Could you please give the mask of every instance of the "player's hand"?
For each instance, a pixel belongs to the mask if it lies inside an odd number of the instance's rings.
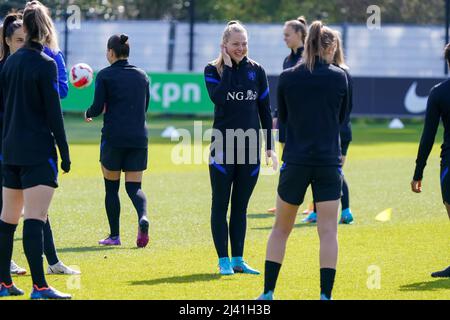
[[[85,122],[88,123],[92,122],[94,120],[92,118],[88,118],[87,116],[87,112],[85,112],[84,115]]]
[[[421,193],[422,191],[422,181],[414,181],[414,179],[411,183],[411,188],[414,193]]]
[[[62,169],[64,173],[69,173],[71,168],[71,162],[69,161],[61,161],[61,169]]]
[[[341,159],[341,166],[343,167],[345,164],[346,160],[346,156],[342,156]]]
[[[269,165],[269,159],[273,160],[272,161],[272,167],[274,171],[277,171],[278,169],[279,164],[278,157],[275,151],[269,150],[266,153],[266,164]]]
[[[272,129],[274,130],[278,129],[278,118],[273,118]]]
[[[228,67],[232,67],[232,62],[231,58],[226,49],[224,45],[222,43],[221,48],[221,50],[225,65],[230,66]]]

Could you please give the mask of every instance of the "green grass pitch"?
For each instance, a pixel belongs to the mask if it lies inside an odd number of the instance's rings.
[[[65,264],[79,267],[83,273],[81,277],[48,276],[49,283],[60,290],[72,293],[75,299],[253,299],[260,294],[263,286],[263,276],[237,275],[230,277],[220,277],[217,273],[217,261],[210,230],[210,186],[207,165],[176,166],[171,163],[172,142],[159,138],[160,132],[168,125],[192,129],[194,119],[149,119],[151,137],[149,169],[145,175],[143,187],[148,197],[148,209],[151,222],[151,243],[144,251],[136,249],[137,218],[123,187],[121,191],[121,229],[122,247],[116,248],[99,247],[96,242],[107,234],[108,228],[104,205],[103,181],[98,162],[101,119],[90,125],[83,123],[81,117],[67,116],[66,125],[70,141],[73,166],[70,174],[60,176],[60,184],[50,210],[50,214],[59,256]],[[425,173],[424,194],[416,195],[409,191],[422,124],[410,122],[404,131],[388,130],[386,123],[357,121],[354,127],[354,142],[351,146],[345,171],[350,187],[352,208],[356,220],[353,226],[339,226],[340,250],[334,300],[349,299],[450,299],[450,280],[438,280],[430,278],[430,273],[450,265],[450,224],[441,199],[439,184],[439,147],[435,146]],[[315,226],[300,224],[301,214],[292,234],[276,292],[276,299],[319,299],[319,275],[318,238]],[[274,204],[278,176],[261,176],[249,206],[245,258],[253,266],[263,271],[266,243],[275,218],[265,210]],[[14,258],[17,263],[28,268],[22,249],[20,228],[16,234]],[[31,288],[30,276],[13,277],[17,285],[26,290],[27,299]],[[375,220],[377,214],[387,208],[393,208],[393,217],[390,222],[382,223]],[[309,191],[306,200],[312,199]],[[204,127],[210,126],[208,119]],[[441,130],[437,142],[441,141]]]

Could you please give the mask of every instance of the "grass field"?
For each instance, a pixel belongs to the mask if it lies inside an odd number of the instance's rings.
[[[61,176],[60,185],[51,208],[50,215],[60,259],[68,265],[78,265],[83,274],[79,279],[62,276],[48,276],[49,283],[59,289],[73,294],[76,299],[254,299],[262,290],[263,276],[236,275],[231,277],[220,277],[217,273],[217,261],[210,231],[210,186],[207,165],[174,166],[171,161],[172,143],[157,136],[168,125],[192,129],[194,119],[151,119],[150,169],[145,175],[144,190],[148,195],[151,224],[151,243],[146,250],[135,249],[137,218],[123,187],[121,191],[122,208],[121,229],[123,247],[111,249],[97,246],[97,241],[107,235],[108,229],[103,199],[103,182],[98,163],[100,120],[90,126],[72,116],[66,118],[66,125],[70,141],[73,165],[71,174]],[[339,226],[340,254],[334,299],[450,299],[450,280],[434,280],[429,274],[450,265],[450,224],[441,200],[439,184],[439,147],[435,146],[425,173],[424,194],[416,195],[411,192],[409,184],[412,177],[418,142],[422,127],[420,123],[411,122],[401,131],[387,130],[387,123],[358,121],[354,126],[354,142],[351,146],[345,172],[351,189],[351,205],[356,221],[353,226]],[[315,226],[300,224],[301,215],[291,237],[276,293],[276,299],[317,299],[319,294],[318,238]],[[277,176],[261,176],[250,203],[248,213],[248,228],[245,259],[253,266],[263,270],[266,244],[274,219],[266,210],[274,204]],[[20,265],[27,266],[21,243],[21,229],[16,234],[14,258]],[[387,208],[393,208],[393,219],[386,223],[376,222],[375,215]],[[14,278],[17,285],[27,291],[27,299],[31,286],[30,276]],[[379,270],[381,287],[369,289],[367,283],[376,278],[372,270]],[[441,131],[437,143],[441,141]]]

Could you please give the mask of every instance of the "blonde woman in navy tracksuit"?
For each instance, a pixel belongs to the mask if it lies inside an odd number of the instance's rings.
[[[212,191],[211,225],[214,242],[219,259],[219,269],[221,275],[230,275],[237,273],[259,274],[259,272],[247,264],[243,259],[246,230],[246,221],[247,207],[251,196],[258,179],[260,168],[260,144],[259,131],[262,127],[266,133],[266,158],[272,158],[274,167],[278,166],[277,157],[273,151],[272,134],[272,120],[270,106],[268,81],[264,70],[261,65],[248,58],[248,41],[246,29],[238,22],[232,20],[224,30],[220,57],[205,67],[205,80],[209,95],[215,106],[213,128],[218,134],[213,139],[210,164],[209,168]],[[249,139],[242,145],[236,144],[236,140],[226,135],[230,131],[237,134],[245,132],[254,133],[255,139]],[[231,205],[230,223],[227,223],[227,212],[230,201]],[[228,243],[229,237],[231,244],[231,262],[229,258]]]
[[[346,73],[341,69],[333,65],[334,56],[337,48],[337,33],[324,25],[319,20],[311,25],[305,46],[304,58],[301,64],[282,73],[280,77],[278,92],[278,105],[280,121],[287,123],[287,137],[279,183],[276,219],[267,247],[264,292],[258,299],[265,300],[272,299],[278,277],[285,254],[287,241],[295,223],[298,209],[302,203],[308,186],[311,184],[318,211],[318,230],[320,241],[320,269],[321,299],[330,301],[334,284],[338,254],[337,225],[339,205],[342,189],[342,172],[340,167],[342,159],[340,140],[340,128],[348,113],[348,89]]]

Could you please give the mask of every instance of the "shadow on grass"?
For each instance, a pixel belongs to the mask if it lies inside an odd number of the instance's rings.
[[[294,224],[294,229],[310,228],[312,227],[316,228],[318,226],[315,224],[307,223],[309,224],[304,223],[300,223],[295,225]],[[268,231],[272,230],[273,227],[271,226],[269,227],[264,227],[256,228],[252,228],[252,230]]]
[[[436,291],[445,289],[450,290],[450,278],[448,279],[440,279],[432,281],[425,282],[421,282],[405,285],[400,287],[400,291]]]
[[[218,280],[222,278],[222,276],[218,274],[195,274],[194,275],[178,276],[151,280],[133,281],[130,282],[131,285],[144,285],[149,286],[163,284],[180,284],[196,282],[206,282]]]
[[[247,214],[247,218],[252,219],[260,219],[275,218],[275,214],[269,213],[254,213],[250,214]]]
[[[57,248],[57,252],[60,253],[73,253],[92,252],[97,252],[115,250],[122,250],[129,249],[131,248],[119,247],[97,246],[91,246],[89,247],[77,247],[61,248]]]

